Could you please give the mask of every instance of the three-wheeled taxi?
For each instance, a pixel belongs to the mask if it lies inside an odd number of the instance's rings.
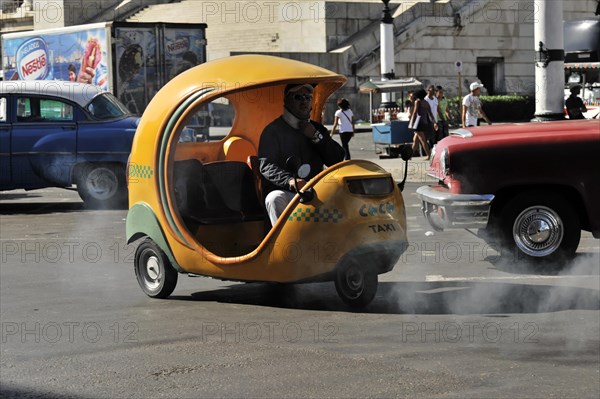
[[[290,83],[309,83],[315,85],[312,119],[320,121],[322,108],[330,96],[346,82],[345,77],[311,64],[270,56],[244,55],[220,59],[197,66],[176,77],[157,93],[142,116],[134,141],[128,168],[129,196],[130,207],[126,225],[128,243],[142,238],[135,255],[135,273],[142,290],[151,297],[164,298],[174,291],[179,273],[189,273],[227,280],[251,282],[294,283],[333,280],[340,298],[351,306],[360,307],[369,304],[377,291],[378,275],[392,270],[405,248],[407,240],[405,209],[401,191],[388,172],[372,162],[360,160],[345,161],[323,170],[305,186],[304,191],[312,191],[312,198],[297,194],[275,225],[271,226],[265,211],[257,155],[259,139],[265,126],[282,114],[284,87]],[[232,126],[219,141],[180,142],[180,134],[195,113],[210,104],[228,103],[234,112]]]

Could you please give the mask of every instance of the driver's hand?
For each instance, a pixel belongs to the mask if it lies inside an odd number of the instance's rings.
[[[300,130],[307,138],[312,139],[317,131],[316,129],[310,122],[306,121],[302,121],[299,128]]]
[[[297,191],[302,190],[302,189],[307,183],[307,181],[299,178],[295,180],[294,179],[290,179],[289,184],[291,190],[293,191]],[[297,186],[296,184],[297,182]]]

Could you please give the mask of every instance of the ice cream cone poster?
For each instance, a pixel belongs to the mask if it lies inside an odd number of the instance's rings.
[[[76,75],[76,81],[98,85],[104,90],[109,91],[108,66],[108,58],[107,53],[109,49],[107,35],[107,29],[103,27],[88,27],[80,30],[71,29],[64,31],[40,34],[33,37],[12,37],[4,38],[3,45],[4,74],[5,79],[36,80],[69,80],[69,73]]]

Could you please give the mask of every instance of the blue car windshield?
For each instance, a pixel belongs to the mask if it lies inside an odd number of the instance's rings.
[[[116,98],[111,93],[104,93],[97,96],[88,104],[87,109],[95,119],[106,120],[120,118],[129,114],[130,114],[129,110]]]

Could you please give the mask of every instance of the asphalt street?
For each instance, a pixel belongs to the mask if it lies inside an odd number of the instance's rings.
[[[416,158],[409,167],[409,182],[404,193],[407,208],[409,247],[392,272],[381,276],[377,296],[368,308],[360,312],[348,310],[337,296],[333,283],[306,284],[275,292],[268,285],[228,282],[182,275],[172,297],[161,301],[144,296],[136,281],[133,269],[134,245],[125,245],[125,210],[101,211],[85,209],[75,191],[52,189],[25,192],[18,190],[0,193],[0,397],[142,398],[227,397],[419,397],[435,398],[468,397],[598,397],[600,390],[600,244],[584,232],[576,259],[559,271],[545,271],[516,263],[509,255],[498,252],[476,236],[475,231],[459,230],[434,234],[424,220],[415,192],[425,181],[426,162]],[[377,159],[369,134],[360,133],[351,142],[353,158],[373,159],[399,177],[403,171],[403,162],[397,159]]]

